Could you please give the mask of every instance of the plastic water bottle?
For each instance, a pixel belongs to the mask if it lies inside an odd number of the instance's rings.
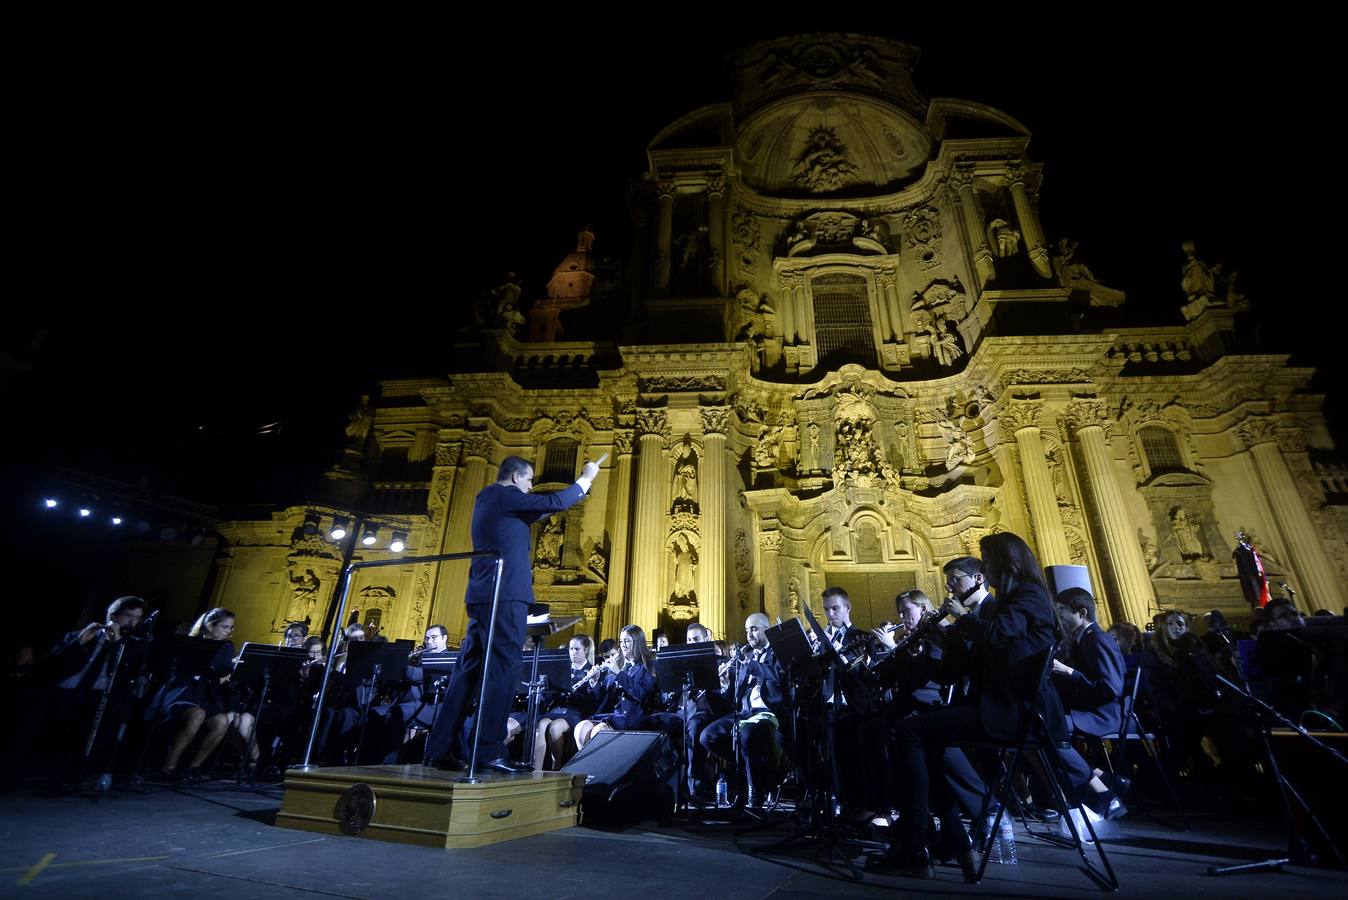
[[[1003,848],[1003,842],[999,830],[997,838],[992,844],[989,851],[989,861],[993,863],[999,863],[1003,862],[1002,854]],[[997,812],[990,812],[987,817],[983,832],[985,839],[987,835],[991,835],[996,824]]]
[[[718,778],[716,785],[716,802],[718,807],[729,807],[728,784],[725,774],[721,774]]]
[[[995,861],[1004,864],[1017,865],[1017,854],[1012,816],[1008,812],[1003,815],[995,844],[996,850]]]

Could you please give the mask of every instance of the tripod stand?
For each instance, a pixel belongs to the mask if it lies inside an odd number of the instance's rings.
[[[1250,693],[1247,682],[1243,687],[1218,674],[1217,679],[1238,696],[1255,705],[1262,715],[1260,723],[1260,738],[1271,773],[1278,787],[1288,831],[1288,855],[1246,864],[1222,867],[1209,867],[1208,874],[1216,876],[1267,871],[1280,871],[1282,866],[1289,863],[1313,863],[1315,860],[1305,839],[1297,834],[1293,811],[1293,803],[1314,826],[1321,838],[1330,849],[1340,867],[1345,867],[1344,857],[1303,797],[1283,776],[1270,742],[1270,720],[1275,720],[1297,733],[1341,762],[1348,765],[1348,758],[1317,739],[1299,724],[1291,721],[1271,706]]]

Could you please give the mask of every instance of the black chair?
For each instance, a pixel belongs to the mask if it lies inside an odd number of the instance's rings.
[[[1172,800],[1181,830],[1189,830],[1190,826],[1180,800],[1161,758],[1157,731],[1144,726],[1136,711],[1136,701],[1143,681],[1144,669],[1139,666],[1130,670],[1125,676],[1125,688],[1120,697],[1120,729],[1117,733],[1098,736],[1080,735],[1099,750],[1111,772],[1116,773],[1125,772],[1126,753],[1130,742],[1140,742],[1153,764],[1161,782]],[[1112,742],[1115,747],[1113,758],[1104,748],[1104,741]]]
[[[968,746],[995,751],[998,756],[998,771],[984,795],[979,821],[986,821],[993,799],[998,800],[998,811],[984,838],[976,881],[982,881],[1003,815],[1009,815],[1008,805],[1013,799],[1013,780],[1018,769],[1028,757],[1037,760],[1043,776],[1051,789],[1055,806],[1072,835],[1071,843],[1076,849],[1087,873],[1096,883],[1109,890],[1118,890],[1119,882],[1088,815],[1082,818],[1103,868],[1098,868],[1087,856],[1085,842],[1071,815],[1072,810],[1082,805],[1062,766],[1060,750],[1070,747],[1070,743],[1060,744],[1053,739],[1052,732],[1042,710],[1035,708],[1033,700],[1047,687],[1056,648],[1052,647],[1026,662],[1023,672],[1037,676],[1024,687],[1035,687],[1021,694],[1027,698],[1022,705],[1020,725],[1017,736],[1009,742],[987,740],[963,743]]]

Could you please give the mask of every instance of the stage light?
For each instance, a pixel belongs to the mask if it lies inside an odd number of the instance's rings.
[[[345,517],[335,517],[333,521],[333,525],[329,533],[330,538],[335,541],[340,541],[346,537],[349,520]]]
[[[54,508],[58,506],[58,501],[54,498],[47,498],[43,501],[46,508],[50,509]]]
[[[162,540],[170,541],[175,539],[178,535],[178,529],[173,526],[166,526],[160,530],[160,536]]]
[[[91,509],[87,507],[81,507],[78,512],[81,518],[85,518],[89,517],[92,513]]]
[[[111,524],[115,526],[119,526],[123,523],[123,519],[119,516],[114,516],[111,520]]]
[[[313,512],[305,514],[303,522],[302,529],[304,535],[310,537],[316,535],[320,531],[321,525],[321,516]]]
[[[392,534],[392,539],[389,546],[390,550],[395,553],[402,553],[406,548],[406,542],[408,535],[406,531],[394,531]]]
[[[363,530],[361,541],[362,545],[367,546],[372,546],[376,543],[378,526],[368,525]]]
[[[195,548],[200,546],[204,542],[206,535],[201,529],[194,532],[189,539],[189,545]]]

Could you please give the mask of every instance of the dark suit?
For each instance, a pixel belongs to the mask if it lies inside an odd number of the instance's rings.
[[[474,550],[500,552],[503,560],[498,609],[489,660],[483,661],[491,616],[494,559],[473,559],[466,596],[469,624],[454,674],[429,741],[429,753],[435,760],[454,754],[470,758],[472,747],[460,747],[458,738],[472,701],[477,697],[483,676],[488,684],[482,706],[478,760],[485,761],[504,756],[504,734],[515,687],[514,673],[525,636],[528,605],[534,600],[530,559],[530,525],[542,517],[568,509],[585,495],[579,483],[553,494],[524,493],[512,485],[494,483],[481,490],[475,500],[471,528]]]
[[[1095,623],[1088,623],[1077,639],[1068,655],[1067,664],[1074,670],[1070,676],[1054,676],[1052,681],[1070,714],[1074,730],[1095,737],[1118,732],[1121,724],[1119,700],[1123,688],[1124,674],[1123,658],[1113,637],[1099,628]]]
[[[1015,737],[1026,701],[1045,711],[1048,722],[1064,733],[1060,703],[1051,688],[1038,689],[1045,653],[1052,648],[1057,634],[1056,616],[1047,591],[1038,584],[1026,583],[998,598],[995,606],[982,605],[977,614],[963,615],[952,628],[968,643],[969,659],[979,664],[976,680],[976,703],[936,710],[904,720],[899,729],[895,758],[895,779],[906,842],[917,840],[927,821],[930,792],[935,795],[933,804],[943,823],[957,824],[956,797],[946,779],[929,780],[928,773],[941,767],[945,749],[952,743],[963,740],[992,738],[1006,741]],[[948,649],[961,642],[947,641]]]

